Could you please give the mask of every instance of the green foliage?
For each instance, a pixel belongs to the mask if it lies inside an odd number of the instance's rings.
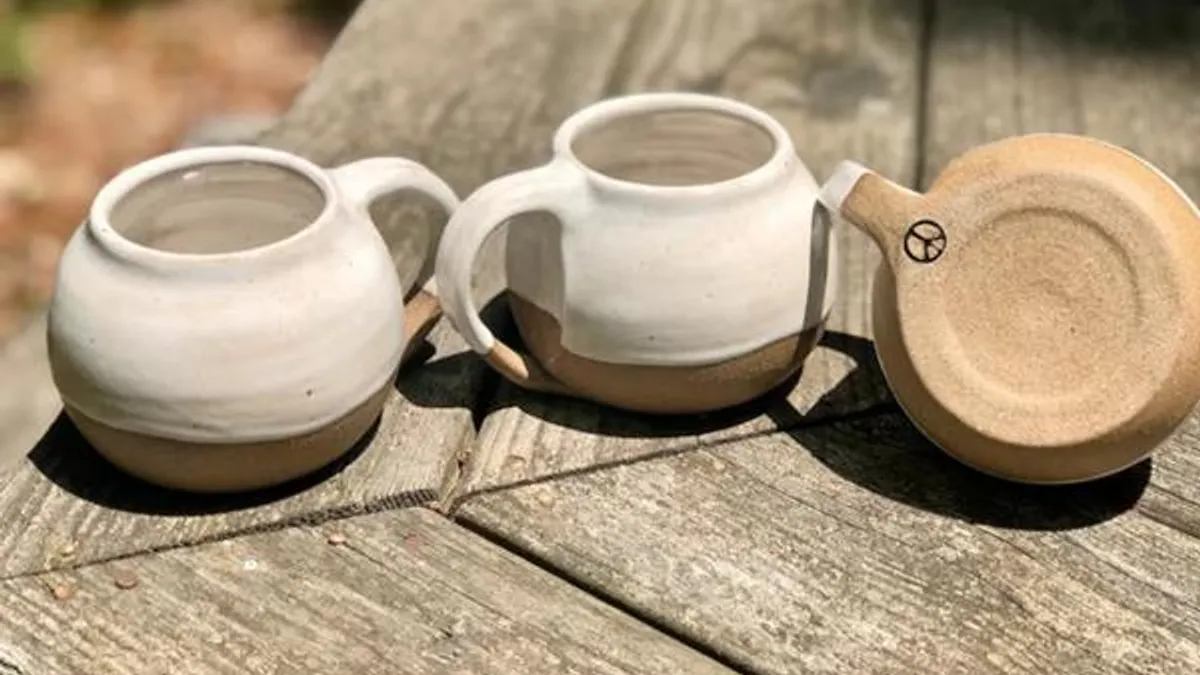
[[[22,42],[23,26],[35,14],[57,11],[76,11],[118,13],[149,5],[165,3],[170,0],[0,0],[0,82],[24,79],[28,74],[28,67],[23,53]],[[297,16],[336,31],[340,28],[360,4],[362,0],[257,0],[261,4],[287,8]]]
[[[166,1],[162,0],[0,0],[0,83],[22,81],[29,76],[28,65],[24,50],[24,29],[30,18],[38,14],[59,11],[76,11],[112,13],[130,10],[136,7]]]
[[[27,73],[27,69],[22,42],[22,15],[15,13],[9,12],[0,15],[0,82],[18,80],[22,80]]]
[[[151,4],[162,0],[13,0],[12,4],[14,9],[18,13],[27,13],[66,10],[76,10],[114,12],[127,10],[139,5]]]
[[[141,6],[163,3],[170,0],[9,0],[15,12],[22,13],[61,10],[74,10],[116,12],[125,11]],[[362,0],[271,0],[258,0],[258,4],[286,6],[296,13],[305,17],[327,22],[344,22],[359,4]],[[249,4],[254,4],[256,0],[244,0]],[[4,6],[4,0],[0,0],[0,7]]]
[[[287,5],[294,14],[329,28],[338,29],[349,19],[362,0],[288,0]]]

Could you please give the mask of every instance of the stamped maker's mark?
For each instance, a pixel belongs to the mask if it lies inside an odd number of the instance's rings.
[[[932,220],[922,220],[913,224],[907,231],[904,238],[904,250],[908,257],[917,263],[932,263],[942,256],[947,246],[947,236],[942,226]]]

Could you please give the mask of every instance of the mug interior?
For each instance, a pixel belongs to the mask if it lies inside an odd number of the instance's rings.
[[[664,109],[630,112],[590,125],[580,130],[571,141],[571,151],[579,161],[593,171],[618,180],[657,186],[689,186],[724,182],[748,173],[768,163],[776,152],[776,142],[771,133],[753,120],[724,111],[704,109]]]
[[[202,163],[161,173],[139,184],[118,200],[108,214],[110,225],[119,235],[142,246],[165,252],[185,254],[224,254],[262,247],[295,235],[316,221],[325,208],[326,197],[321,187],[304,174],[284,166],[262,161],[239,160]]]

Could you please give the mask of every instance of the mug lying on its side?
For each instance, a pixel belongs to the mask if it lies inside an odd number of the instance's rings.
[[[925,195],[908,191],[851,162],[841,165],[822,191],[822,202],[873,237],[885,255],[874,286],[873,322],[879,360],[899,403],[924,434],[955,458],[982,471],[1011,480],[1036,483],[1078,482],[1111,474],[1143,460],[1182,423],[1200,399],[1200,211],[1172,181],[1140,157],[1098,140],[1062,134],[1035,134],[999,141],[971,150],[948,165]]]

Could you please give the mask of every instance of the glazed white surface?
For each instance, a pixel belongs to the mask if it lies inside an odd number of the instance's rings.
[[[727,360],[817,325],[830,314],[836,292],[838,255],[833,231],[824,232],[823,270],[810,269],[814,228],[828,226],[814,218],[819,187],[796,155],[789,136],[778,122],[752,107],[727,99],[703,95],[666,93],[625,96],[588,107],[565,122],[555,137],[555,158],[544,166],[496,179],[471,195],[451,220],[439,251],[437,276],[447,314],[474,350],[486,355],[496,340],[479,319],[468,286],[475,252],[493,228],[521,212],[548,211],[558,223],[515,224],[508,229],[507,265],[510,288],[556,318],[561,326],[563,346],[572,353],[596,361],[637,365],[698,366]],[[622,181],[591,171],[574,157],[569,147],[578,129],[632,112],[673,108],[708,109],[743,117],[771,133],[776,150],[766,163],[733,179],[703,185],[659,186]]]
[[[366,213],[367,201],[385,191],[408,185],[430,193],[452,212],[458,202],[449,186],[419,165],[404,159],[372,159],[327,172],[296,156],[262,148],[232,147],[184,150],[151,160],[124,171],[98,194],[90,219],[73,234],[61,259],[48,322],[49,351],[55,382],[64,401],[95,419],[124,430],[196,442],[248,442],[283,438],[318,429],[359,405],[392,377],[405,345],[400,282],[386,245]],[[262,247],[214,256],[167,253],[126,241],[107,223],[107,214],[124,194],[152,176],[194,164],[233,159],[274,162],[310,177],[326,193],[326,208],[317,220],[293,236]]]
[[[698,365],[723,361],[752,351],[774,341],[798,333],[824,319],[833,305],[829,287],[820,316],[806,316],[811,279],[810,250],[816,187],[811,178],[797,170],[790,179],[755,193],[664,213],[652,212],[645,199],[607,199],[587,189],[575,199],[592,201],[592,208],[573,208],[558,233],[542,227],[510,228],[507,250],[510,289],[554,316],[562,327],[562,344],[569,352],[597,361],[642,365]],[[545,260],[558,239],[562,264]]]

